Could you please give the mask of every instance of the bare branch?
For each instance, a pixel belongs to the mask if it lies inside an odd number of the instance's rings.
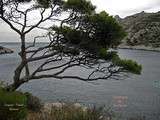
[[[0,16],[0,18],[8,24],[11,28],[12,29],[20,35],[21,34],[20,30],[18,30],[15,26],[14,28],[13,24],[10,23],[12,22],[10,22],[5,18],[2,16]]]

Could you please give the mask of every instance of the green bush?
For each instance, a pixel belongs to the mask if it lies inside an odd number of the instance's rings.
[[[104,59],[106,57],[107,49],[103,48],[102,47],[99,51],[99,54],[100,58]]]
[[[112,60],[113,63],[118,66],[122,67],[123,69],[135,74],[141,74],[142,68],[143,67],[136,62],[137,61],[122,59],[118,57],[120,56],[114,56]]]
[[[108,53],[107,49],[103,48],[102,47],[99,51],[99,56],[101,59],[110,60],[111,60],[113,64],[122,68],[123,70],[128,71],[135,74],[141,74],[142,68],[142,66],[137,63],[138,62],[132,60],[122,59],[118,56],[117,52],[113,51],[109,51]]]
[[[26,104],[26,99],[27,99],[25,95],[19,92],[9,92],[5,90],[2,88],[0,88],[0,120],[22,120],[26,117],[27,113]]]
[[[34,96],[33,95],[29,93],[25,93],[25,94],[27,98],[27,106],[28,110],[34,111],[35,112],[39,112],[43,106],[42,102],[41,101],[38,97]]]
[[[113,58],[118,56],[116,51],[106,51],[109,50],[105,48],[101,48],[99,51],[99,55],[101,59],[110,60],[114,59]]]

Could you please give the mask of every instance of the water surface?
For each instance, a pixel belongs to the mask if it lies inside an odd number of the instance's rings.
[[[129,74],[129,77],[123,80],[101,80],[90,83],[85,82],[77,80],[69,79],[60,80],[52,79],[46,79],[29,82],[21,86],[19,90],[30,92],[39,97],[46,102],[53,102],[58,100],[73,101],[77,100],[78,102],[86,104],[107,105],[111,105],[116,110],[122,111],[126,115],[148,115],[147,120],[160,120],[160,87],[159,89],[160,83],[160,53],[158,52],[147,51],[139,50],[130,50],[120,49],[118,51],[121,57],[124,58],[131,59],[135,60],[140,63],[143,67],[142,75],[135,75]],[[5,80],[6,83],[12,80],[13,73],[15,68],[19,61],[18,54],[17,56],[18,48],[19,44],[15,44],[1,43],[0,45],[13,49],[15,52],[14,54],[2,55],[0,57],[0,80]],[[124,98],[128,98],[123,101],[126,106],[120,106],[122,107],[116,106],[118,101],[114,99],[118,96],[121,100]],[[73,71],[69,71],[68,74],[74,74]],[[79,72],[75,70],[74,73]],[[86,71],[83,71],[81,74]]]

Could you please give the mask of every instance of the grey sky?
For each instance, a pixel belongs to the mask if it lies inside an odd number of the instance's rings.
[[[97,11],[105,10],[106,11],[110,14],[113,15],[120,15],[121,17],[125,17],[129,15],[130,15],[143,11],[149,12],[153,12],[160,11],[160,0],[91,0],[93,4],[97,6]]]
[[[160,0],[91,0],[93,4],[97,6],[97,10],[98,12],[103,10],[107,11],[110,15],[120,15],[120,17],[126,17],[126,16],[134,14],[142,11],[151,12],[155,12],[160,11]],[[0,21],[0,42],[12,41],[13,42],[18,41],[18,36],[12,31],[11,31],[7,25],[2,23],[2,21]]]

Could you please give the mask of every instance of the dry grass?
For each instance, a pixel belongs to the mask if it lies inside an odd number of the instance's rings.
[[[92,107],[94,108],[85,108],[78,105],[72,104],[61,104],[59,107],[59,105],[57,106],[53,105],[48,109],[46,109],[46,108],[37,113],[31,112],[30,111],[27,119],[28,120],[111,120],[110,116],[108,115],[110,114],[104,115],[104,113],[105,113],[102,107],[100,108]]]
[[[39,112],[32,112],[30,111],[28,115],[27,120],[118,120],[122,117],[119,116],[119,117],[113,112],[110,109],[106,110],[105,111],[104,107],[98,107],[100,108],[92,107],[88,108],[84,107],[79,104],[70,104],[58,103],[54,103],[52,104],[45,104],[44,108]],[[141,116],[136,116],[138,117],[132,117],[126,119],[128,120],[145,120],[145,117]]]

